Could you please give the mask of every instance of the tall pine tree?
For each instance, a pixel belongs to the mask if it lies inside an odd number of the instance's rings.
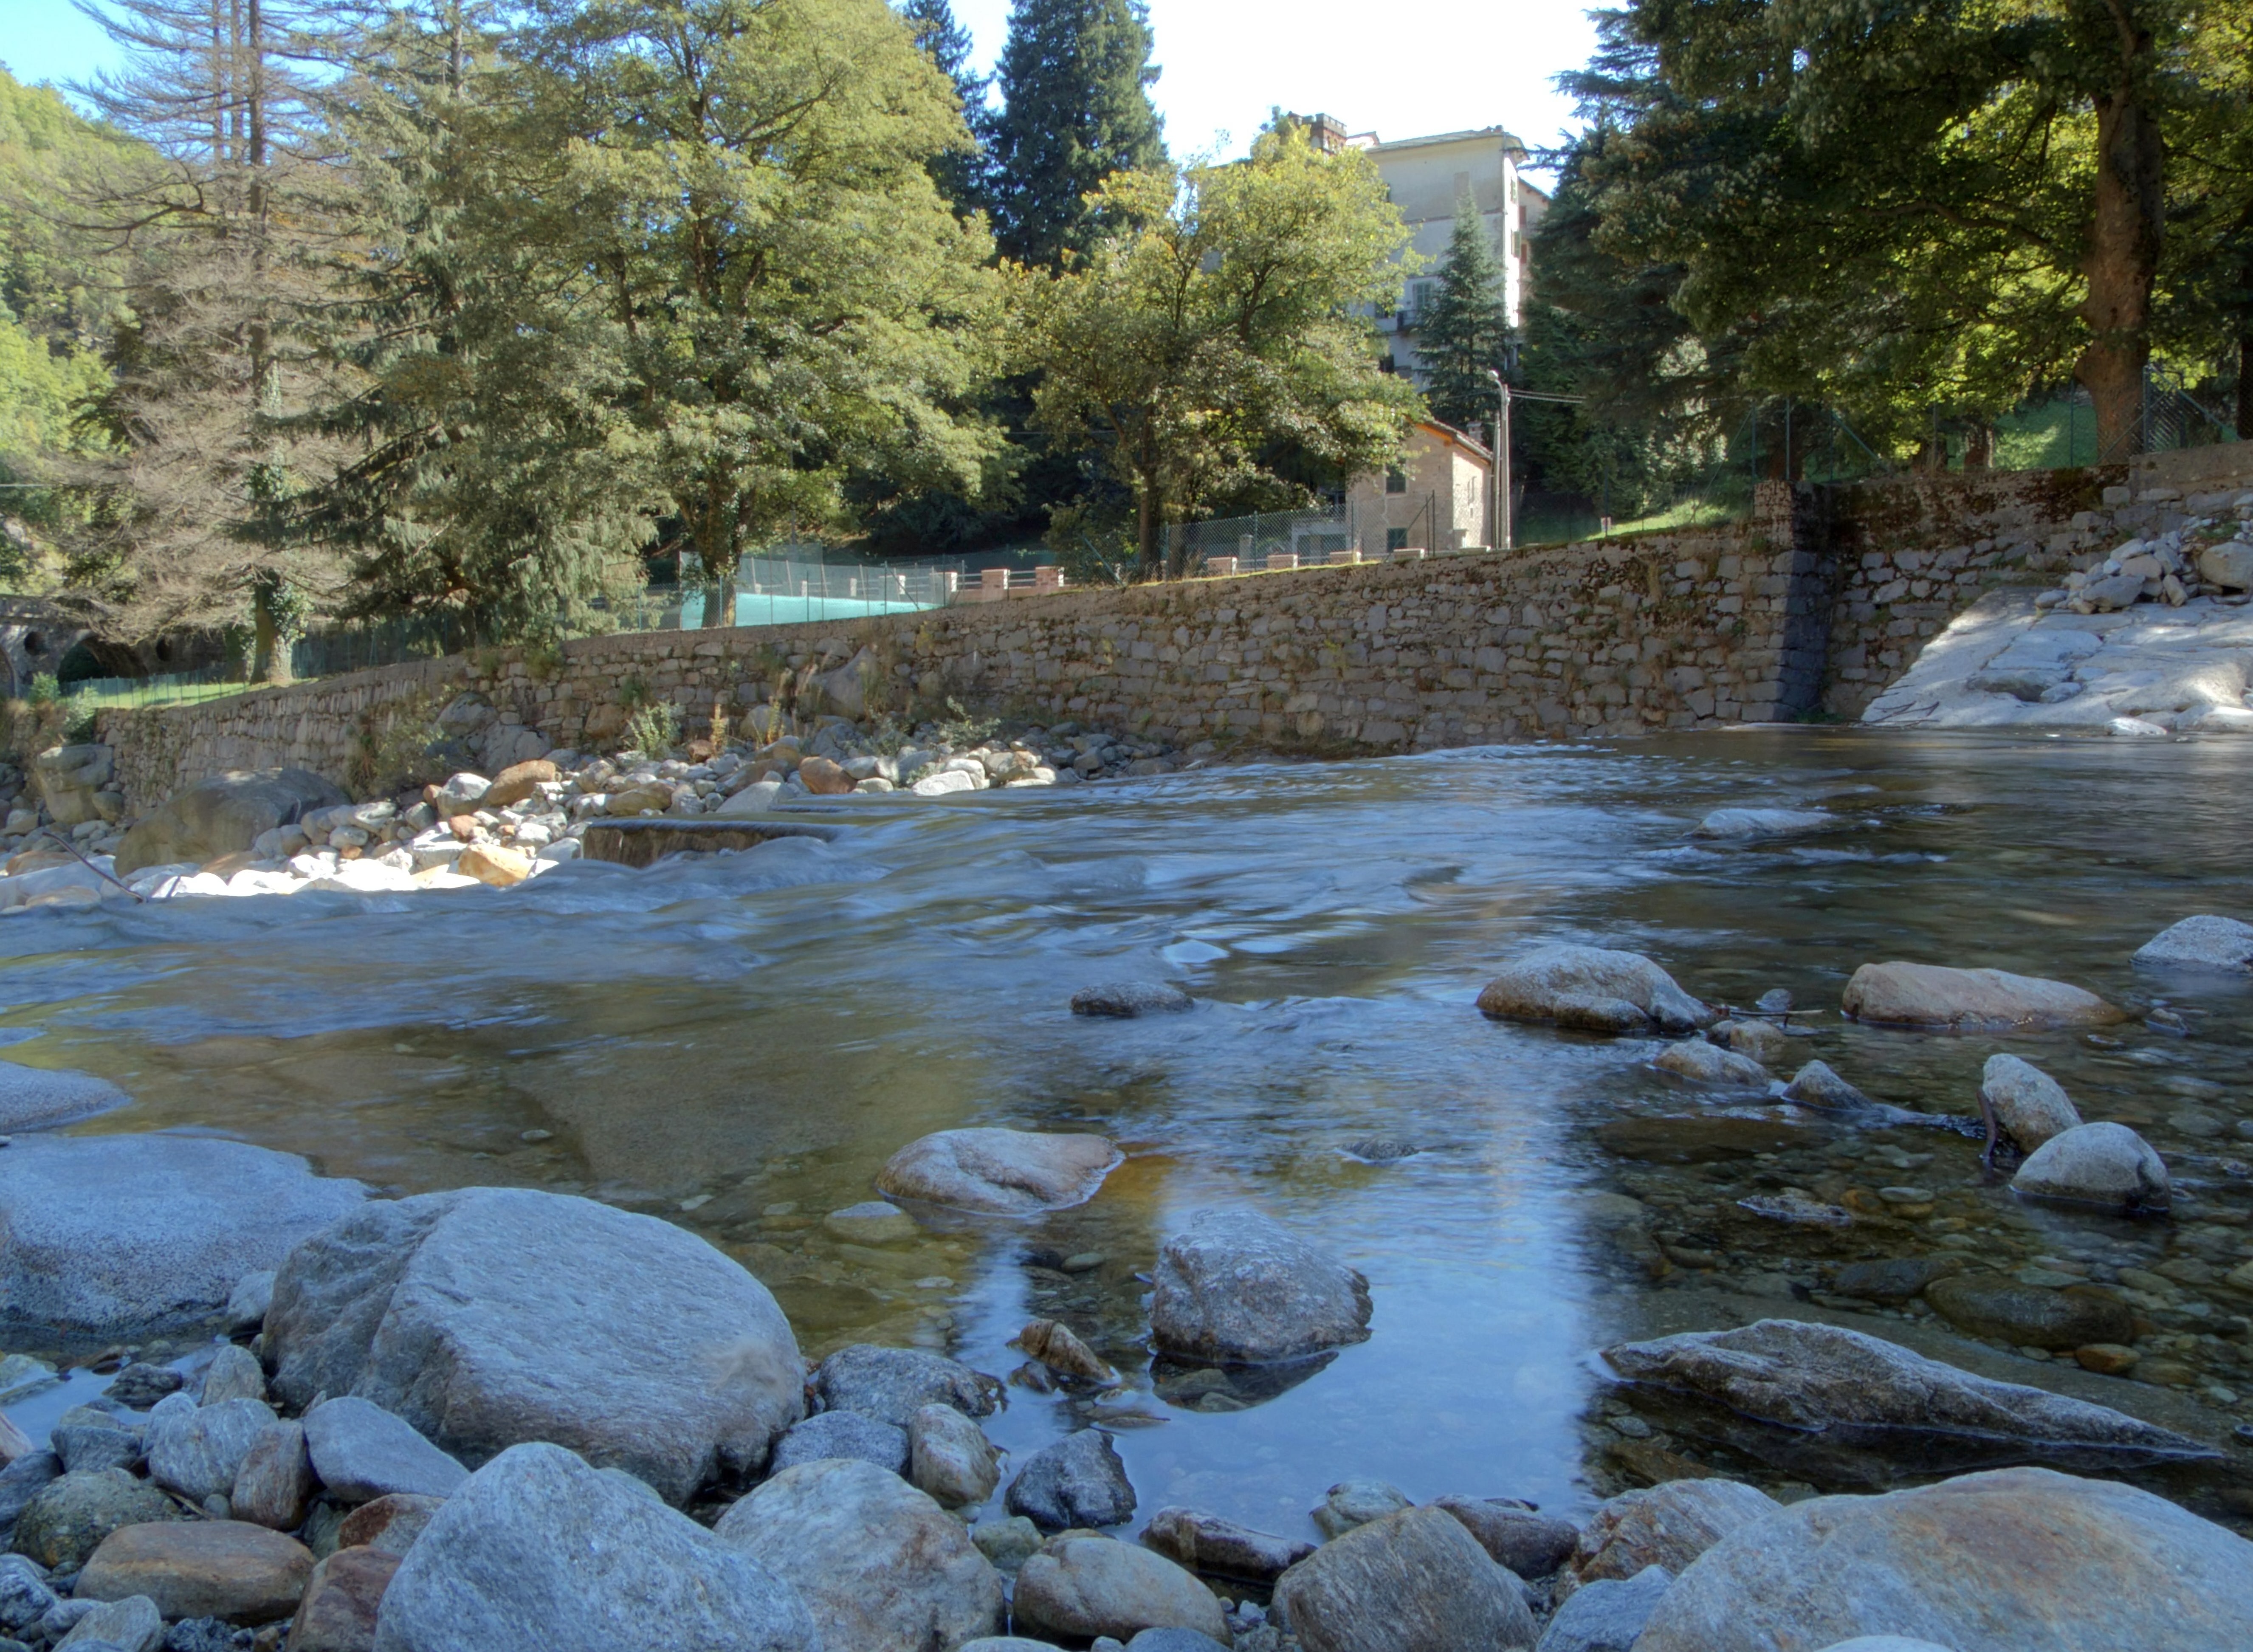
[[[898,8],[926,56],[952,83],[973,139],[981,136],[987,118],[985,105],[988,78],[976,73],[970,64],[975,44],[968,30],[957,21],[948,0],[908,0]],[[983,157],[975,148],[956,146],[932,156],[927,164],[935,183],[959,213],[985,206]]]
[[[1095,234],[1085,198],[1113,173],[1160,167],[1166,160],[1161,123],[1147,92],[1161,72],[1148,61],[1152,39],[1142,0],[1015,0],[996,78],[1005,107],[990,119],[987,134],[991,211],[996,242],[1004,254],[1031,266],[1054,268],[1065,251],[1085,252]]]
[[[1417,331],[1416,347],[1425,366],[1425,393],[1434,415],[1446,423],[1470,431],[1482,430],[1494,415],[1497,395],[1489,374],[1504,367],[1510,339],[1501,265],[1475,199],[1467,192],[1459,198],[1449,248],[1434,298],[1426,309]]]

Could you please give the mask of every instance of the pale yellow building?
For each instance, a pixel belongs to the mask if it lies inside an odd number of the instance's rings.
[[[1356,478],[1348,493],[1349,514],[1362,556],[1374,558],[1407,548],[1439,554],[1489,546],[1493,463],[1489,449],[1475,437],[1435,422],[1411,425],[1403,464],[1388,473],[1372,473]]]

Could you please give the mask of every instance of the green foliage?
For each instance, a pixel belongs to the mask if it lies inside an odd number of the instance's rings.
[[[622,750],[636,750],[651,758],[669,757],[681,740],[681,720],[678,708],[667,701],[645,705],[629,718],[622,735]]]
[[[1341,477],[1392,463],[1419,400],[1402,379],[1379,371],[1374,328],[1352,308],[1397,301],[1408,234],[1372,164],[1358,150],[1325,155],[1287,122],[1262,136],[1244,164],[1114,175],[1093,199],[1106,233],[1062,275],[1028,277],[1029,358],[1043,374],[1035,399],[1036,419],[1054,439],[1092,443],[1114,479],[1133,495],[1141,574],[1159,574],[1161,528],[1218,498],[1273,505],[1309,491],[1286,470],[1315,462]]]
[[[27,698],[30,703],[35,707],[51,705],[59,701],[61,696],[59,685],[56,675],[51,672],[34,674]]]
[[[1424,393],[1434,416],[1453,427],[1476,434],[1485,429],[1496,408],[1497,394],[1489,373],[1505,370],[1510,341],[1500,260],[1475,199],[1467,192],[1458,200],[1449,247],[1434,296],[1418,323],[1417,350],[1427,374]]]
[[[974,42],[969,31],[957,21],[948,0],[908,0],[898,8],[924,53],[953,87],[961,113],[973,132],[983,118],[987,80],[969,67]],[[929,157],[926,165],[943,196],[959,214],[979,210],[984,200],[983,158],[973,143],[966,142],[949,147]]]
[[[1148,60],[1152,39],[1142,0],[1015,0],[994,77],[1004,107],[984,124],[988,164],[987,191],[997,244],[1006,255],[1032,267],[1055,268],[1068,253],[1085,253],[1107,229],[1088,200],[1113,174],[1152,171],[1166,164],[1162,125],[1147,92],[1160,73]]]

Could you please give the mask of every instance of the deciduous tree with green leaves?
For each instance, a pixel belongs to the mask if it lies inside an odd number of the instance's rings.
[[[1086,254],[1054,276],[1028,275],[1029,360],[1040,373],[1036,418],[1059,442],[1089,442],[1133,498],[1140,572],[1147,578],[1167,571],[1162,530],[1217,496],[1259,484],[1281,487],[1278,453],[1315,457],[1342,477],[1382,467],[1398,458],[1407,419],[1421,411],[1420,399],[1402,378],[1381,372],[1375,328],[1353,308],[1397,303],[1408,234],[1372,164],[1358,150],[1327,155],[1287,120],[1262,136],[1241,164],[1115,174],[1090,200],[1097,233]]]

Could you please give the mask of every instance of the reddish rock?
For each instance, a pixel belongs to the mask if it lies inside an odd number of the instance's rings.
[[[375,1499],[352,1510],[339,1525],[337,1537],[340,1548],[371,1547],[395,1556],[403,1556],[444,1504],[444,1498],[395,1492]]]
[[[489,789],[478,801],[481,807],[496,810],[522,802],[533,797],[539,784],[557,782],[562,777],[555,764],[546,759],[536,759],[508,766],[495,776]]]
[[[801,761],[797,772],[809,791],[816,795],[841,795],[851,792],[856,783],[840,764],[827,758],[810,756]]]
[[[401,1559],[397,1555],[366,1547],[347,1547],[338,1550],[314,1570],[289,1630],[285,1652],[370,1652],[373,1647],[381,1600]]]
[[[261,1432],[240,1466],[229,1500],[234,1518],[276,1530],[290,1531],[303,1523],[316,1484],[301,1424],[292,1421],[276,1421]]]
[[[295,1610],[313,1570],[313,1556],[301,1543],[264,1527],[236,1520],[187,1523],[152,1523],[122,1527],[105,1539],[87,1563],[73,1592],[78,1599],[115,1602],[138,1594],[150,1598],[166,1620],[215,1616],[233,1622],[259,1624],[286,1617]]]

